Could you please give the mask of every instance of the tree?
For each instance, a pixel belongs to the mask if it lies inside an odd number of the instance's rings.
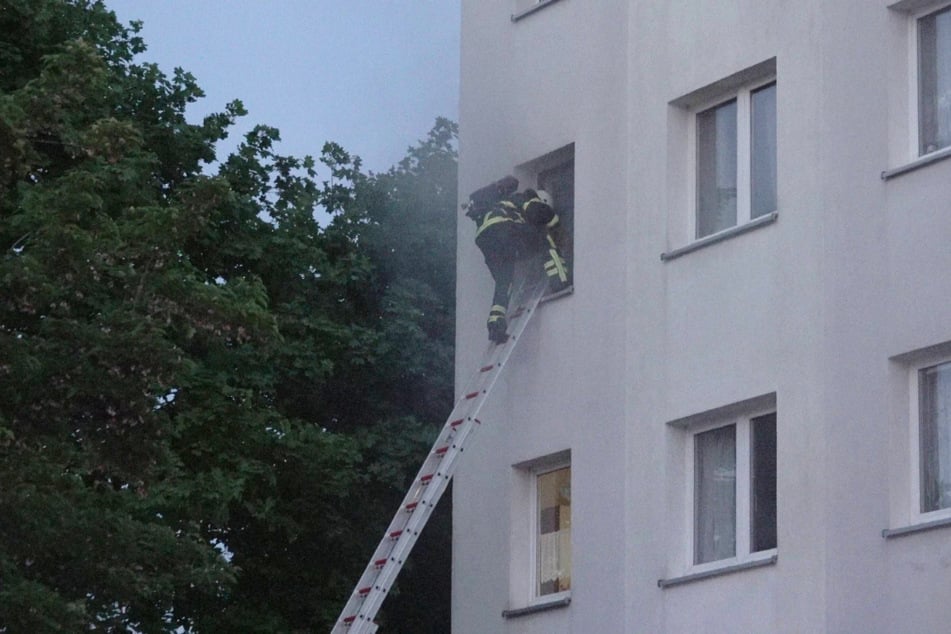
[[[0,433],[0,632],[104,631],[113,632],[271,632],[328,630],[451,404],[455,179],[454,125],[442,119],[402,163],[384,174],[365,174],[357,157],[328,142],[318,162],[278,154],[279,132],[260,125],[209,175],[216,144],[244,111],[238,100],[196,125],[185,120],[185,106],[203,95],[193,77],[178,68],[170,78],[153,65],[135,61],[145,49],[136,24],[124,28],[101,3],[82,0],[0,0]],[[380,616],[396,631],[439,631],[448,611],[445,595],[434,615],[397,601]],[[407,573],[430,576],[432,562],[448,588],[448,517],[419,546],[431,552]],[[325,228],[314,219],[319,207],[333,216]]]

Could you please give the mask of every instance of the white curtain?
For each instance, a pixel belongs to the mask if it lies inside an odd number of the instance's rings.
[[[735,556],[736,534],[736,451],[735,426],[731,425],[696,435],[695,440],[695,563],[699,564]]]
[[[951,362],[942,365],[924,369],[919,372],[920,449],[921,511],[926,512],[951,507]]]

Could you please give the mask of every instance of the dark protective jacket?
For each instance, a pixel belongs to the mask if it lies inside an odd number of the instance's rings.
[[[520,194],[513,194],[500,200],[495,204],[487,207],[474,218],[477,224],[476,240],[490,227],[503,223],[528,224],[537,227],[545,226],[551,229],[557,222],[557,217],[551,207],[540,199],[534,190],[528,190]]]

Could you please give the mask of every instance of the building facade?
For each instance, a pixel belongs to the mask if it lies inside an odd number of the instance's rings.
[[[944,0],[463,0],[460,134],[460,193],[464,195],[508,173],[551,191],[568,228],[574,291],[542,304],[509,362],[454,481],[453,633],[944,633],[951,628],[951,162],[951,4]],[[473,241],[475,225],[459,215],[457,385],[469,378],[484,349],[492,283]]]

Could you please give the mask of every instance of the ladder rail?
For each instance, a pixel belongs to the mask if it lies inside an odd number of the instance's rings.
[[[395,515],[388,527],[330,634],[373,634],[379,628],[373,620],[437,504],[451,481],[466,443],[481,423],[477,417],[487,399],[547,288],[547,279],[523,276],[518,289],[512,295],[514,309],[509,318],[509,340],[503,345],[488,344],[478,370],[472,375],[454,406]]]

